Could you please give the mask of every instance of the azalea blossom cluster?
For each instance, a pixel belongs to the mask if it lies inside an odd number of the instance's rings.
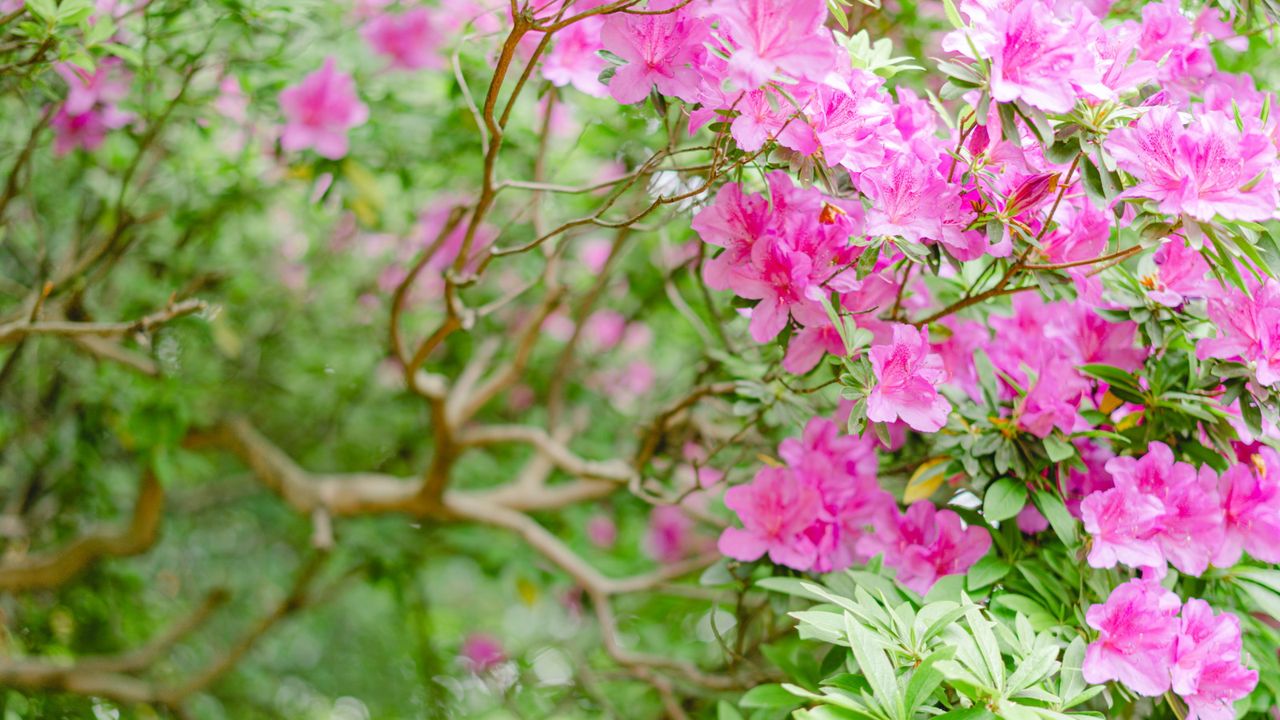
[[[1189,463],[1175,461],[1173,452],[1165,443],[1155,442],[1141,458],[1118,457],[1107,460],[1105,468],[1115,486],[1085,496],[1080,508],[1086,530],[1094,537],[1088,560],[1091,566],[1105,568],[1119,564],[1152,570],[1157,577],[1164,574],[1167,563],[1187,575],[1201,575],[1211,564],[1217,567],[1234,567],[1246,550],[1255,559],[1270,563],[1280,562],[1280,456],[1270,447],[1262,447],[1245,462],[1234,463],[1220,478],[1207,464],[1197,469]]]
[[[110,130],[122,128],[134,119],[134,115],[120,108],[118,103],[127,97],[130,87],[130,76],[119,59],[110,58],[103,61],[91,72],[69,62],[55,63],[55,70],[66,82],[68,89],[67,97],[58,107],[50,122],[56,133],[55,152],[61,156],[78,147],[90,151],[101,146]]]
[[[1230,720],[1236,716],[1232,703],[1249,694],[1258,683],[1258,673],[1242,665],[1242,636],[1238,618],[1229,613],[1216,614],[1204,600],[1192,599],[1182,603],[1177,596],[1150,579],[1133,579],[1117,587],[1105,602],[1090,607],[1085,619],[1098,633],[1098,638],[1087,646],[1083,669],[1084,678],[1091,684],[1117,680],[1137,694],[1154,697],[1172,690],[1188,704],[1188,720]]]
[[[902,583],[923,595],[942,576],[964,572],[986,553],[992,540],[984,528],[967,526],[956,513],[924,502],[914,504],[904,513],[878,484],[876,440],[843,434],[835,421],[816,417],[808,422],[802,437],[785,439],[778,448],[783,464],[762,468],[751,483],[732,487],[725,494],[725,504],[738,516],[744,527],[724,529],[719,541],[720,552],[739,560],[754,561],[767,554],[772,562],[799,570],[834,572],[879,555]]]

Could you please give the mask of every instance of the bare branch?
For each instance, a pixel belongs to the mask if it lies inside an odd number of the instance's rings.
[[[146,332],[156,326],[184,316],[198,312],[206,308],[206,304],[201,300],[189,299],[169,306],[131,322],[107,322],[37,321],[33,320],[13,322],[0,326],[0,344],[15,342],[29,335],[55,335],[69,337],[117,337],[137,332]]]
[[[92,530],[60,549],[9,559],[0,565],[0,589],[10,591],[54,587],[67,582],[99,558],[110,556],[121,557],[139,554],[149,548],[156,540],[164,501],[164,491],[152,472],[148,470],[143,474],[132,518],[128,527]]]

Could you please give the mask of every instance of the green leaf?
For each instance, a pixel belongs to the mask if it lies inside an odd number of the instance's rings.
[[[884,653],[881,643],[878,638],[867,631],[851,613],[845,613],[846,629],[854,657],[872,689],[873,696],[882,709],[888,711],[892,717],[903,717],[902,699],[898,691],[897,676]]]
[[[751,689],[744,694],[738,704],[743,708],[791,708],[800,705],[801,701],[794,695],[778,684],[764,684]]]
[[[997,639],[992,630],[994,623],[986,618],[981,609],[976,605],[968,609],[966,616],[969,627],[976,642],[987,670],[998,691],[1004,688],[1005,675],[1005,665],[999,647]]]
[[[917,709],[929,701],[931,695],[941,684],[945,677],[935,666],[938,662],[951,659],[956,651],[951,647],[944,647],[933,652],[918,665],[913,672],[907,684],[904,699],[906,717],[913,717],[916,713]]]
[[[100,47],[110,54],[115,56],[123,60],[128,64],[134,66],[140,66],[143,64],[141,55],[135,49],[116,43],[101,43]]]
[[[723,699],[717,702],[717,720],[744,720],[742,714],[731,704]]]
[[[1062,462],[1074,456],[1075,454],[1075,447],[1069,442],[1061,438],[1054,433],[1045,438],[1043,442],[1047,455],[1052,462]]]
[[[1077,522],[1067,509],[1061,498],[1055,494],[1042,490],[1037,490],[1032,494],[1033,501],[1037,508],[1050,524],[1055,533],[1063,543],[1069,547],[1074,547],[1078,544]]]
[[[821,602],[827,600],[821,595],[817,594],[805,587],[808,583],[798,578],[782,577],[767,577],[756,582],[756,587],[793,596]]]
[[[954,0],[943,0],[944,11],[947,19],[953,27],[959,30],[965,28],[963,20],[955,4]]]
[[[1059,697],[1064,699],[1073,698],[1080,694],[1088,686],[1082,675],[1082,666],[1085,654],[1086,644],[1083,638],[1076,636],[1063,652],[1062,663],[1059,673],[1059,682],[1058,693]]]
[[[983,515],[988,521],[997,522],[1003,521],[1014,517],[1021,511],[1027,500],[1027,491],[1025,482],[1007,477],[998,480],[987,488],[983,501]]]
[[[966,586],[968,590],[975,591],[990,586],[1005,577],[1011,569],[1009,563],[994,555],[987,555],[982,558],[970,568],[967,574],[967,581]]]

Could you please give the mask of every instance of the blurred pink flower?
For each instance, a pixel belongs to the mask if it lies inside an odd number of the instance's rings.
[[[351,76],[337,71],[335,59],[331,56],[326,59],[320,69],[307,75],[299,84],[287,88],[280,94],[280,104],[286,120],[281,139],[282,148],[289,152],[312,148],[321,156],[331,159],[340,159],[348,153],[348,131],[353,127],[361,125],[368,120],[368,109],[358,98]]]

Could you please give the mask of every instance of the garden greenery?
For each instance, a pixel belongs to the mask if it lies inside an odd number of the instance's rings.
[[[576,717],[842,720],[1280,717],[1280,194],[1275,5],[1271,0],[461,0],[0,0],[0,492],[1,716],[8,717]]]

